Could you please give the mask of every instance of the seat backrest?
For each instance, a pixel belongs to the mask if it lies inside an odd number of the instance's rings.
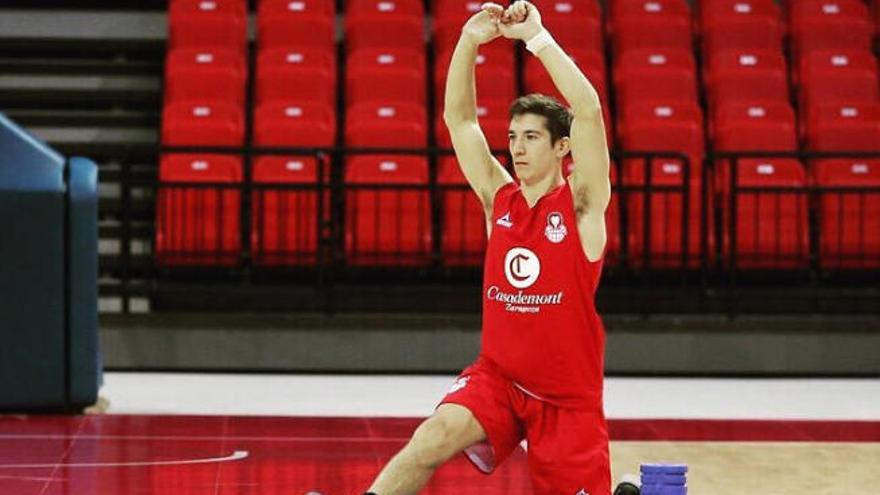
[[[356,71],[362,69],[384,69],[417,71],[424,76],[426,65],[424,51],[408,47],[366,47],[347,53],[346,69],[350,71]]]
[[[276,17],[285,15],[300,16],[318,16],[332,18],[335,14],[335,2],[324,0],[260,0],[258,3],[258,17]]]
[[[247,16],[247,0],[171,0],[169,7],[169,22],[173,24],[182,17],[190,17],[231,16],[243,19]]]
[[[234,264],[240,247],[240,190],[235,187],[228,188],[223,186],[239,184],[242,179],[242,167],[240,158],[222,155],[169,154],[161,158],[159,174],[161,184],[157,203],[156,258],[158,264],[212,264],[227,265]],[[206,186],[194,187],[216,182],[216,187]]]
[[[178,48],[168,52],[165,69],[166,75],[170,74],[179,69],[210,67],[228,67],[243,75],[246,73],[245,59],[242,53],[239,51],[223,48]]]
[[[255,145],[320,146],[332,146],[336,136],[336,119],[334,107],[321,103],[309,102],[277,101],[262,104],[256,109],[254,129]]]
[[[241,109],[236,104],[220,102],[207,102],[185,101],[167,104],[163,111],[162,134],[162,140],[164,144],[175,145],[239,145],[243,141],[244,125]]]
[[[346,2],[346,12],[345,10],[346,23],[357,22],[361,22],[364,20],[380,20],[390,18],[394,18],[405,17],[419,19],[424,18],[424,9],[422,0],[350,0]]]
[[[852,269],[857,268],[880,268],[880,159],[868,159],[837,159],[821,160],[816,163],[816,175],[821,197],[819,214],[820,226],[820,263],[823,267]]]
[[[385,155],[363,155],[350,158],[346,165],[346,250],[350,264],[364,264],[419,265],[428,262],[431,240],[430,216],[431,206],[427,189],[428,173],[427,160],[420,157]],[[393,187],[385,189],[377,188],[384,185]]]
[[[808,231],[806,191],[806,173],[801,163],[794,159],[745,159],[738,162],[738,187],[749,188],[738,192],[736,225],[737,265],[744,268],[791,268],[804,266],[808,258]],[[730,202],[724,201],[725,210]],[[725,229],[725,239],[730,232]],[[729,217],[729,211],[724,216]]]
[[[255,263],[267,265],[288,265],[313,264],[316,260],[318,241],[317,231],[319,218],[318,191],[317,187],[318,165],[315,157],[289,156],[265,156],[255,159],[253,173],[253,183],[267,186],[254,188],[252,202],[252,225],[251,244]],[[283,185],[315,186],[302,189],[285,189]]]
[[[413,147],[425,146],[427,138],[427,130],[426,113],[423,106],[411,103],[371,101],[354,105],[348,110],[346,126],[346,134],[347,144],[358,146],[380,146]]]
[[[334,79],[336,77],[337,65],[334,51],[320,47],[307,47],[287,47],[265,48],[260,50],[257,59],[257,78],[261,77],[267,70],[285,70],[294,71],[300,69],[310,68],[327,69]]]

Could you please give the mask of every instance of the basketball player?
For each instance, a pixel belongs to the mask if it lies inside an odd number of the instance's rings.
[[[528,465],[535,495],[610,495],[611,488],[607,429],[603,409],[604,328],[594,306],[594,294],[599,281],[606,238],[604,214],[610,198],[609,159],[600,101],[595,89],[542,25],[538,9],[526,1],[517,1],[507,8],[489,2],[465,24],[451,60],[446,87],[444,116],[461,169],[484,206],[489,237],[484,270],[482,347],[478,360],[461,374],[432,416],[418,427],[409,443],[390,461],[366,493],[380,495],[416,494],[427,482],[436,468],[462,450],[480,472],[490,473],[527,439]],[[479,46],[501,37],[525,41],[530,56],[538,57],[571,108],[571,112],[551,97],[534,94],[516,99],[510,108],[509,147],[518,181],[514,181],[491,153],[477,120],[474,70]],[[571,175],[564,178],[561,163],[570,152],[575,165]],[[618,486],[618,493],[639,493],[635,485]]]

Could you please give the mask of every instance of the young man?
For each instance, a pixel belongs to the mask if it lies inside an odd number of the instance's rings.
[[[415,494],[425,485],[437,467],[462,450],[479,470],[488,474],[526,439],[531,483],[536,495],[607,495],[611,492],[607,429],[603,411],[604,330],[594,304],[606,239],[604,213],[610,198],[609,159],[599,97],[592,85],[542,26],[539,11],[528,2],[518,1],[506,9],[490,2],[466,22],[453,55],[447,79],[444,116],[460,166],[483,205],[490,236],[484,270],[482,351],[475,364],[464,370],[433,415],[418,427],[409,443],[385,467],[367,493],[379,495]],[[544,95],[531,95],[517,99],[510,108],[509,145],[519,183],[515,182],[491,153],[477,120],[474,69],[479,46],[501,37],[526,41],[526,48],[541,61],[573,111]],[[562,174],[562,160],[571,151],[575,169],[566,181]]]

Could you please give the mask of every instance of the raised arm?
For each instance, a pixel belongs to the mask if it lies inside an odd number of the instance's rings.
[[[504,13],[500,29],[505,37],[526,41],[528,49],[538,57],[572,110],[573,118],[570,134],[570,148],[575,167],[570,179],[578,219],[579,229],[585,251],[589,259],[594,260],[601,256],[606,241],[604,213],[610,200],[609,159],[608,150],[600,100],[595,89],[582,72],[542,26],[540,14],[536,7],[529,2],[520,0],[511,5]]]
[[[495,193],[502,185],[512,181],[511,177],[491,153],[485,137],[478,123],[476,107],[475,69],[478,47],[499,37],[500,33],[498,25],[503,9],[499,4],[483,4],[483,9],[471,17],[463,27],[461,36],[453,53],[447,77],[445,99],[444,120],[449,131],[458,162],[468,182],[480,199],[486,211],[490,212]]]

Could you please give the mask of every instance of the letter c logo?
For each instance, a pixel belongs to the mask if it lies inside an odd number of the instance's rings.
[[[509,283],[514,287],[518,289],[522,289],[532,286],[539,276],[541,267],[539,259],[535,253],[526,248],[517,247],[510,249],[506,255],[504,264],[506,277]]]

